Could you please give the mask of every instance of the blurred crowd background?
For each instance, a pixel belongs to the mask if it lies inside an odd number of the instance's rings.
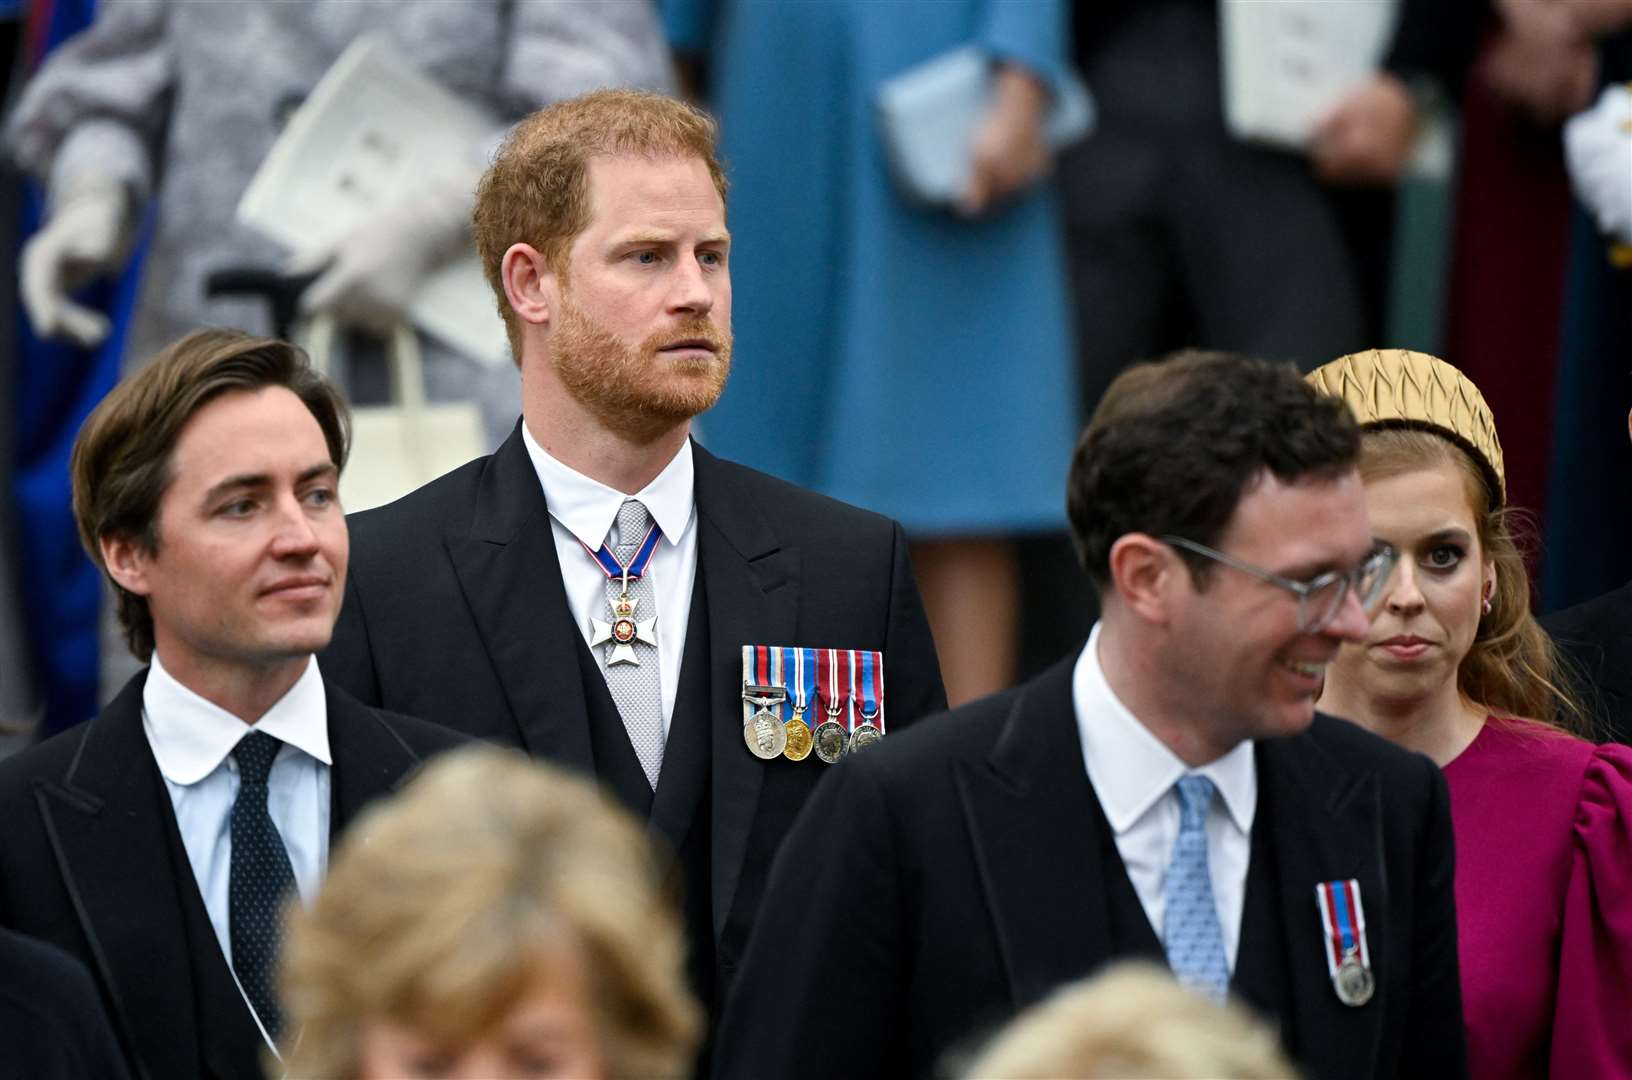
[[[207,296],[212,273],[287,266],[288,252],[234,222],[233,209],[285,123],[349,44],[371,33],[501,127],[546,102],[611,82],[690,94],[718,116],[729,177],[737,366],[722,402],[700,422],[701,441],[721,454],[899,519],[905,525],[954,704],[1026,676],[1079,645],[1095,614],[1065,535],[1063,488],[1073,440],[1109,380],[1127,364],[1182,346],[1229,349],[1312,367],[1371,345],[1416,349],[1448,358],[1485,390],[1504,438],[1510,501],[1530,514],[1539,611],[1573,605],[1631,579],[1632,260],[1572,183],[1562,131],[1632,73],[1632,4],[1624,0],[1352,0],[1387,12],[1384,46],[1294,148],[1242,140],[1226,125],[1221,0],[562,0],[534,3],[323,3],[16,0],[0,4],[0,57],[10,66],[0,207],[0,269],[14,298],[29,289],[27,248],[43,228],[77,306],[48,328],[19,301],[0,311],[0,732],[18,741],[83,721],[130,670],[99,616],[103,586],[75,540],[65,463],[79,423],[123,371],[181,332],[202,323],[288,331],[290,296]],[[458,248],[480,145],[390,205],[310,264],[322,272],[305,301],[364,331],[390,324],[411,286]],[[914,203],[892,177],[875,110],[879,87],[918,63],[972,41],[998,68],[995,102],[970,151],[975,181],[955,206]],[[511,366],[478,361],[427,337],[424,372],[432,401],[474,401],[489,448],[513,425],[520,398]],[[1043,144],[1037,120],[1074,71],[1096,103],[1092,133],[1062,148]],[[379,348],[362,336],[345,375],[356,402],[388,394]],[[595,29],[610,24],[647,48],[599,49]],[[1318,0],[1275,0],[1294,19]]]

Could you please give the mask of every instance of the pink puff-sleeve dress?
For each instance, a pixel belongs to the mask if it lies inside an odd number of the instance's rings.
[[[1532,1078],[1632,1078],[1632,749],[1620,745],[1596,746],[1533,722],[1491,717],[1470,746],[1446,766],[1456,843],[1456,893],[1462,989],[1471,1076],[1477,1080]]]

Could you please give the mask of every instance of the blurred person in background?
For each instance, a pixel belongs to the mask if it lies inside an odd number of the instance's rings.
[[[1281,1052],[1275,1034],[1241,1004],[1218,1004],[1184,988],[1166,971],[1152,964],[1126,962],[1109,966],[1096,976],[1061,988],[1011,1021],[958,1074],[968,1080],[1057,1080],[1068,1077],[1084,1080],[1294,1080],[1297,1073]]]
[[[329,641],[344,591],[350,544],[336,489],[348,452],[349,421],[343,400],[294,345],[209,329],[184,337],[122,382],[85,421],[72,457],[75,512],[85,550],[112,582],[128,647],[145,666],[95,718],[0,763],[0,926],[34,935],[71,953],[92,971],[131,1072],[140,1077],[254,1077],[281,1024],[272,986],[281,898],[315,896],[332,841],[368,801],[387,792],[428,756],[465,740],[448,729],[365,707],[325,679],[313,655]]]
[[[1632,395],[1632,206],[1632,2],[1617,0],[1600,4],[1571,4],[1579,19],[1596,14],[1604,27],[1619,28],[1595,38],[1599,93],[1596,103],[1566,124],[1566,151],[1576,202],[1570,221],[1568,270],[1564,287],[1564,317],[1551,456],[1553,497],[1548,501],[1545,537],[1548,556],[1542,590],[1544,604],[1551,609],[1581,603],[1632,579],[1632,546],[1618,541],[1632,532],[1632,501],[1626,500],[1624,478],[1632,473],[1632,445],[1621,437],[1621,414]]]
[[[442,0],[285,3],[274,0],[103,0],[91,24],[56,48],[30,80],[5,126],[10,154],[44,189],[43,223],[22,248],[21,297],[34,337],[76,344],[92,351],[30,349],[30,362],[81,365],[79,380],[112,380],[115,367],[93,351],[111,331],[108,314],[94,310],[79,287],[120,270],[154,211],[139,295],[119,301],[136,309],[123,355],[144,358],[194,327],[219,324],[267,334],[272,328],[264,300],[205,296],[210,272],[244,265],[277,268],[289,259],[281,246],[236,221],[235,208],[288,118],[350,44],[372,34],[439,84],[492,119],[494,141],[508,123],[551,101],[603,86],[671,87],[673,78],[655,9],[647,0],[604,4],[588,0]],[[304,294],[305,307],[332,312],[345,324],[375,328],[395,322],[430,271],[469,246],[469,208],[490,140],[387,201],[330,250],[306,253],[320,275]],[[24,372],[37,426],[82,399],[29,445],[45,447],[25,518],[24,581],[52,570],[54,578],[29,590],[30,630],[47,661],[48,729],[83,720],[95,693],[71,688],[94,680],[93,599],[86,589],[72,619],[55,612],[64,582],[89,575],[54,561],[73,544],[65,492],[50,472],[52,444],[63,448],[96,396],[62,372]],[[426,391],[430,400],[476,400],[485,416],[489,446],[497,443],[510,423],[517,376],[508,365],[483,363],[424,338]],[[117,650],[104,643],[103,701],[132,672]],[[381,394],[380,364],[351,365],[352,385]]]
[[[953,705],[1007,686],[1015,677],[1022,598],[1015,537],[1064,529],[1059,476],[1077,426],[1060,220],[1042,127],[1064,72],[1069,30],[1065,0],[914,0],[902,3],[765,4],[738,0],[677,0],[664,8],[676,52],[704,68],[708,100],[722,123],[722,154],[731,172],[735,273],[748,283],[736,303],[738,368],[719,403],[700,420],[709,443],[722,454],[837,498],[898,518],[905,527]],[[876,106],[880,88],[894,76],[962,46],[975,46],[991,60],[993,99],[968,148],[971,178],[956,206],[925,206],[904,193],[891,174]],[[1051,610],[1059,589],[1045,585]]]
[[[1593,734],[1604,740],[1632,744],[1632,581],[1603,595],[1543,617],[1540,621],[1571,665],[1569,672],[1578,682],[1578,692],[1595,725]],[[1628,415],[1628,430],[1632,433],[1632,414]],[[1618,474],[1624,484],[1628,474]]]
[[[1372,531],[1401,555],[1365,640],[1345,645],[1330,667],[1319,707],[1434,760],[1449,786],[1454,827],[1458,944],[1471,1076],[1483,1078],[1626,1076],[1632,1070],[1632,858],[1632,750],[1577,739],[1581,711],[1564,687],[1554,646],[1530,613],[1530,586],[1506,498],[1503,454],[1490,409],[1475,384],[1442,360],[1403,350],[1374,350],[1334,360],[1309,376],[1316,387],[1348,403],[1363,428],[1361,468]]]
[[[366,814],[337,853],[332,872],[310,909],[292,909],[281,984],[290,1022],[286,1044],[288,1075],[325,1080],[389,1080],[399,1078],[637,1080],[686,1077],[702,1031],[702,1012],[686,988],[680,919],[660,886],[651,844],[634,821],[588,783],[513,752],[484,747],[457,752],[430,766],[397,796]]]

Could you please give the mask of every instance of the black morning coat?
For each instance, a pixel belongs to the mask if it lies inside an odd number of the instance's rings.
[[[214,935],[176,824],[170,798],[141,724],[145,670],[135,675],[100,715],[0,764],[0,925],[57,945],[79,959],[94,976],[133,1075],[153,1080],[188,1077],[261,1080],[264,1042]],[[331,757],[331,855],[335,838],[368,802],[394,790],[431,755],[469,740],[444,728],[364,706],[326,681]],[[0,1047],[0,1074],[5,1072],[4,1050]]]
[[[693,443],[698,563],[677,696],[658,787],[653,793],[639,765],[599,668],[569,610],[544,495],[518,426],[499,449],[382,508],[352,515],[349,588],[333,641],[321,659],[324,671],[366,702],[451,724],[470,735],[523,748],[537,757],[598,777],[674,854],[671,882],[682,891],[693,984],[705,1004],[722,997],[755,916],[772,857],[818,780],[833,768],[816,759],[761,761],[743,743],[741,650],[744,644],[882,650],[888,740],[912,720],[946,707],[938,663],[899,524],[717,458]]]
[[[842,765],[809,804],[772,870],[765,911],[803,913],[797,920],[761,918],[742,965],[718,1035],[714,1076],[733,1078],[928,1078],[978,1045],[1014,1013],[1118,957],[1141,957],[1164,964],[1164,953],[1131,884],[1085,769],[1072,700],[1072,659],[1017,688],[953,711]],[[1311,728],[1295,737],[1261,741],[1255,749],[1259,789],[1233,993],[1278,1026],[1284,1045],[1311,1080],[1467,1075],[1458,978],[1452,830],[1446,785],[1433,763],[1340,720],[1317,715]],[[1329,975],[1315,890],[1318,882],[1358,879],[1376,986],[1374,998],[1358,1008],[1340,1002]]]
[[[1576,690],[1595,726],[1593,734],[1597,741],[1632,743],[1632,582],[1620,588],[1570,608],[1541,618],[1541,623],[1555,641],[1566,662],[1566,680]]]

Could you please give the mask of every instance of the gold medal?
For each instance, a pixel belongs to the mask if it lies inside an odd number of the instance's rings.
[[[792,761],[802,761],[809,757],[813,749],[814,741],[811,730],[799,714],[795,713],[794,718],[785,723],[786,743],[783,756]]]

